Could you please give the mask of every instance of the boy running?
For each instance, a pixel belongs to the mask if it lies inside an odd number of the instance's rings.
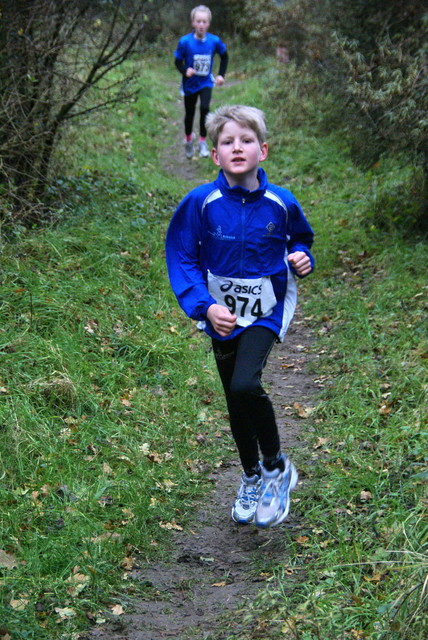
[[[194,152],[194,143],[193,124],[198,96],[200,100],[200,122],[199,127],[200,133],[198,145],[200,158],[210,156],[206,140],[207,133],[205,123],[209,109],[213,85],[223,85],[228,61],[228,55],[226,46],[219,37],[207,32],[211,21],[211,12],[209,8],[201,4],[191,11],[191,20],[193,28],[193,32],[182,37],[179,41],[175,54],[175,64],[182,76],[182,91],[184,95],[185,117],[184,121],[185,131],[185,153],[187,158],[192,159]],[[220,55],[220,66],[219,73],[215,79],[212,72],[214,57],[216,53]]]
[[[215,359],[226,397],[232,434],[238,450],[243,469],[241,483],[232,510],[232,520],[244,524],[253,522],[260,527],[275,526],[284,521],[289,511],[289,493],[296,485],[299,476],[292,462],[282,453],[277,425],[271,401],[261,384],[262,372],[274,342],[283,340],[296,307],[296,287],[294,275],[302,277],[312,272],[314,263],[310,250],[313,240],[313,232],[296,199],[290,191],[269,183],[264,171],[259,165],[268,155],[264,114],[257,108],[235,105],[222,107],[207,117],[207,129],[214,146],[210,155],[220,170],[216,181],[194,188],[178,206],[169,226],[166,242],[167,265],[172,288],[182,309],[211,337]]]

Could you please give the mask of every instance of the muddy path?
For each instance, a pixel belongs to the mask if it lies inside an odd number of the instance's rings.
[[[184,531],[173,532],[173,548],[169,561],[154,565],[140,565],[132,577],[148,587],[148,597],[130,602],[125,614],[101,627],[94,628],[86,637],[107,640],[215,640],[242,637],[244,628],[248,631],[248,623],[245,619],[246,605],[265,587],[271,566],[288,563],[287,532],[297,535],[298,519],[293,513],[293,501],[299,500],[299,487],[305,479],[301,473],[298,486],[292,496],[291,514],[281,526],[268,530],[259,530],[252,526],[238,526],[231,520],[230,511],[240,479],[241,471],[238,462],[232,462],[212,472],[213,491],[195,509],[192,520]],[[315,404],[318,387],[308,370],[310,360],[316,357],[311,348],[313,339],[309,325],[298,310],[284,343],[274,347],[263,376],[264,386],[268,390],[275,407],[284,451],[304,447],[302,426],[306,419],[304,409]],[[201,182],[200,163],[211,161],[195,159],[189,162],[185,159],[180,134],[182,120],[178,118],[174,125],[177,142],[173,152],[164,160],[169,171],[174,171],[189,183],[189,189]],[[254,639],[267,638],[255,632]]]

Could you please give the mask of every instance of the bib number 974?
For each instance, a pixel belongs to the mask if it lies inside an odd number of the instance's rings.
[[[227,277],[215,275],[208,271],[208,290],[217,303],[227,307],[232,314],[237,316],[237,325],[245,327],[250,325],[260,318],[270,315],[277,301],[275,296],[270,278],[267,276],[251,279],[243,279],[232,277]]]
[[[248,314],[255,319],[260,318],[263,314],[260,298],[252,299],[242,296],[233,296],[229,294],[224,296],[224,301],[231,313],[241,317],[242,318],[246,317]]]

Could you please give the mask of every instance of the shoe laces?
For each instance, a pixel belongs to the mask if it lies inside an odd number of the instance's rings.
[[[260,484],[260,479],[253,484],[248,483],[243,480],[240,487],[238,497],[242,502],[250,504],[258,501],[259,494],[258,491]]]

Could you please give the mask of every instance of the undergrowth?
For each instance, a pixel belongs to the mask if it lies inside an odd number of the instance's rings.
[[[297,97],[295,69],[291,69],[288,86],[286,73],[272,72],[263,102],[274,130],[270,157],[265,166],[272,181],[290,188],[300,200],[316,233],[316,271],[300,285],[303,312],[317,334],[312,373],[321,390],[319,399],[311,414],[311,428],[306,435],[307,447],[293,451],[304,485],[294,500],[294,509],[300,523],[294,532],[284,531],[284,543],[291,561],[271,572],[270,585],[246,612],[249,638],[265,639],[283,637],[298,640],[336,640],[340,638],[366,638],[372,640],[421,640],[427,636],[428,584],[426,501],[427,461],[427,399],[426,278],[427,250],[423,237],[410,232],[403,215],[391,226],[395,211],[404,211],[403,200],[395,199],[378,219],[379,184],[400,184],[403,180],[401,162],[381,161],[373,172],[365,174],[352,165],[337,133],[323,133],[322,109],[327,107],[312,85],[306,94],[304,82]],[[282,91],[285,103],[272,101]]]
[[[82,128],[70,130],[64,150],[64,173],[52,186],[52,202],[58,202],[54,225],[39,231],[17,230],[1,252],[2,292],[0,311],[1,581],[0,638],[46,640],[78,638],[88,624],[96,626],[127,608],[129,602],[148,588],[131,577],[141,563],[166,556],[173,533],[181,529],[201,492],[207,490],[207,472],[231,452],[224,408],[208,344],[179,310],[169,289],[164,262],[163,239],[174,207],[190,186],[162,169],[172,138],[170,121],[177,118],[177,74],[157,59],[154,72],[146,59],[141,66],[142,94],[135,103],[104,115]],[[300,285],[303,313],[317,335],[314,371],[321,395],[312,413],[305,448],[293,451],[304,483],[292,502],[300,524],[284,531],[284,546],[289,550],[290,564],[274,568],[266,590],[246,608],[242,638],[419,640],[427,636],[426,485],[426,345],[424,341],[426,248],[423,241],[398,232],[385,232],[373,212],[373,195],[383,179],[398,183],[400,168],[380,163],[373,177],[353,167],[338,135],[325,133],[317,113],[321,99],[305,79],[299,94],[294,70],[288,81],[271,60],[263,74],[246,60],[245,66],[228,74],[230,85],[215,93],[213,102],[243,102],[264,108],[268,117],[270,156],[264,165],[272,182],[291,188],[302,204],[316,233],[316,272]],[[215,166],[200,166],[201,181],[217,175]],[[294,106],[308,116],[296,120]]]
[[[90,624],[100,624],[145,587],[128,578],[141,561],[166,555],[171,532],[180,531],[195,500],[207,488],[206,472],[220,461],[220,450],[229,445],[229,434],[225,435],[224,410],[214,393],[217,383],[207,344],[179,311],[168,286],[164,258],[164,235],[174,207],[185,191],[182,183],[162,171],[162,153],[168,141],[162,133],[166,120],[176,116],[178,95],[146,68],[141,83],[150,87],[134,104],[87,123],[84,139],[80,130],[69,131],[74,153],[63,157],[67,172],[52,185],[52,201],[57,200],[57,210],[50,227],[32,233],[20,228],[3,248],[0,335],[0,435],[1,571],[0,637],[47,639],[67,637]]]

